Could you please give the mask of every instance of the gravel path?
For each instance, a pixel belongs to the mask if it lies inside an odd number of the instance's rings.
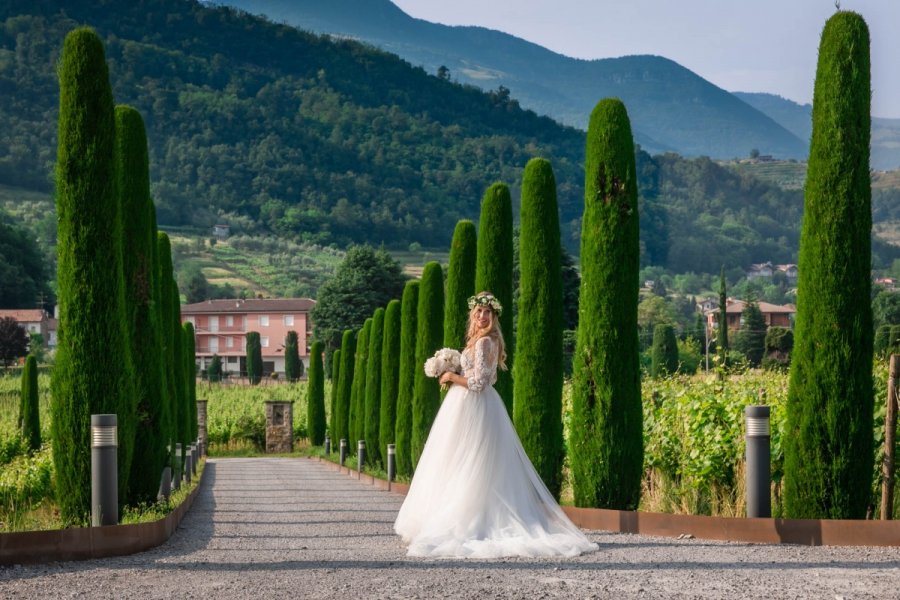
[[[591,539],[600,545],[600,552],[572,559],[440,560],[409,559],[391,527],[403,496],[374,489],[311,459],[210,459],[200,494],[175,535],[163,546],[141,554],[102,560],[0,568],[0,598],[206,598],[217,600],[236,598],[481,598],[696,598],[723,599],[766,598],[900,598],[900,548],[856,548],[753,545],[590,532]]]

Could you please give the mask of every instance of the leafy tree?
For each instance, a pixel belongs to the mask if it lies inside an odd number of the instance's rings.
[[[301,360],[299,355],[298,342],[298,335],[296,331],[289,331],[286,336],[284,344],[285,360],[285,376],[288,381],[295,382],[300,378],[302,373],[301,368]]]
[[[0,208],[0,306],[7,308],[31,308],[43,297],[44,306],[53,306],[53,295],[48,284],[47,266],[36,241],[28,231],[13,224],[12,218]]]
[[[792,330],[784,327],[773,326],[768,329],[765,339],[765,356],[762,362],[762,367],[766,369],[779,370],[786,369],[790,363],[790,355],[793,348],[794,338]]]
[[[430,262],[425,265],[419,289],[416,323],[417,331],[415,349],[415,369],[412,408],[411,461],[414,470],[418,462],[440,403],[440,392],[437,378],[427,377],[422,366],[441,346],[443,337],[444,291],[443,270],[438,262]]]
[[[52,375],[51,432],[56,478],[56,493],[62,519],[70,523],[86,521],[90,512],[90,450],[90,414],[117,414],[119,427],[119,489],[123,500],[127,495],[134,439],[135,414],[132,361],[126,321],[122,261],[122,227],[115,187],[115,122],[113,100],[102,43],[96,33],[86,28],[77,28],[66,36],[59,65],[60,101],[56,180],[58,239],[59,343]]]
[[[866,299],[871,298],[871,193],[869,157],[871,83],[868,28],[861,15],[841,10],[826,21],[820,44],[813,99],[813,125],[807,174],[800,250],[795,341],[790,374],[784,442],[784,515],[793,518],[820,518],[863,519],[872,496],[873,447],[872,310]]]
[[[358,441],[364,439],[365,429],[365,415],[364,411],[365,403],[367,367],[368,363],[369,338],[373,319],[367,318],[358,334],[353,377],[351,391],[351,403],[348,418],[350,439],[348,443],[352,445],[350,449],[351,453],[355,453],[358,447]]]
[[[246,360],[247,374],[251,385],[256,385],[260,383],[263,372],[260,333],[252,331],[245,334],[246,344]]]
[[[879,290],[876,294],[872,302],[873,318],[876,327],[883,325],[900,325],[900,293]]]
[[[29,338],[28,334],[24,328],[20,326],[16,320],[10,317],[0,318],[0,359],[5,367],[7,367],[28,354],[29,342]]]
[[[366,442],[366,459],[369,464],[374,465],[383,464],[382,450],[380,438],[381,388],[382,364],[383,359],[382,352],[384,330],[385,308],[377,308],[373,314],[371,329],[369,335],[369,346],[366,373],[366,380],[364,404],[364,438]]]
[[[666,324],[659,324],[654,329],[652,351],[651,376],[655,378],[663,377],[669,374],[673,374],[677,372],[679,363],[678,346],[673,327]]]
[[[523,446],[535,468],[552,494],[558,498],[562,484],[563,444],[562,403],[563,365],[562,358],[563,307],[560,234],[555,178],[550,162],[545,159],[536,158],[529,161],[524,172],[521,195],[520,268],[517,323],[517,356],[514,372],[514,423]]]
[[[349,418],[351,405],[352,387],[354,376],[355,357],[357,346],[357,339],[354,331],[348,329],[343,333],[340,351],[340,366],[336,410],[333,414],[335,425],[335,439],[337,443],[341,439],[347,440],[348,450],[352,451],[349,424]]]
[[[222,361],[220,355],[214,354],[207,368],[207,377],[209,382],[212,383],[221,382],[223,375]]]
[[[475,292],[490,291],[497,298],[505,309],[498,321],[503,334],[507,355],[506,362],[508,370],[498,370],[495,388],[503,400],[509,414],[513,413],[513,393],[512,370],[514,365],[515,343],[513,335],[513,228],[512,207],[509,189],[506,184],[498,182],[490,186],[485,193],[482,200],[477,249],[477,266],[475,280]]]
[[[757,303],[749,302],[742,313],[743,322],[741,326],[737,349],[744,354],[752,367],[759,367],[765,352],[765,345],[767,326],[763,315]]]
[[[307,425],[310,444],[314,446],[322,446],[326,432],[326,423],[324,389],[324,378],[322,354],[324,345],[319,341],[314,341],[310,351],[310,363],[307,387]]]
[[[39,395],[37,377],[37,362],[34,356],[27,356],[22,375],[20,411],[18,418],[21,435],[27,446],[33,452],[41,449],[41,439],[39,409]]]
[[[475,293],[475,274],[477,254],[477,242],[475,226],[471,220],[461,220],[456,225],[451,245],[447,277],[447,289],[444,320],[444,347],[460,349],[465,346],[468,312],[467,299]]]
[[[582,225],[580,314],[573,374],[572,431],[569,443],[575,504],[579,506],[636,509],[639,500],[643,465],[642,414],[637,320],[639,253],[636,174],[630,123],[624,105],[616,99],[605,99],[598,103],[591,115],[587,138],[585,173],[585,212]]]
[[[331,417],[328,426],[328,433],[334,445],[339,439],[335,430],[338,401],[338,394],[341,362],[340,349],[336,349],[332,355],[331,391],[330,398],[330,413]]]
[[[350,329],[358,330],[375,309],[384,306],[392,299],[401,296],[405,279],[400,264],[383,249],[376,250],[368,245],[351,247],[331,278],[319,289],[316,305],[312,313],[312,319],[316,323],[317,335],[324,343],[326,350],[338,347],[342,330]]]
[[[396,413],[399,388],[400,343],[401,325],[401,305],[400,300],[394,299],[389,302],[385,311],[381,355],[382,364],[380,397],[379,432],[379,440],[382,447],[395,443]]]
[[[413,405],[415,378],[418,371],[416,348],[418,328],[418,310],[420,281],[414,280],[406,282],[401,301],[401,309],[400,354],[398,372],[399,376],[396,415],[395,440],[395,452],[397,473],[401,475],[411,475],[413,471],[412,453]]]
[[[193,264],[183,275],[183,282],[182,286],[185,291],[186,299],[188,304],[196,303],[213,298],[213,289],[200,268]]]

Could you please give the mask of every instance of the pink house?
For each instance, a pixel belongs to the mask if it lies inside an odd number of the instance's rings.
[[[246,374],[246,333],[253,331],[259,333],[262,348],[263,368],[265,374],[278,373],[283,375],[285,369],[284,342],[289,331],[296,331],[298,335],[298,350],[306,368],[309,362],[310,312],[315,305],[315,301],[307,298],[288,298],[284,299],[225,299],[182,305],[181,310],[182,322],[191,322],[195,330],[196,359],[199,367],[205,369],[215,354],[221,357],[224,371],[239,374]]]

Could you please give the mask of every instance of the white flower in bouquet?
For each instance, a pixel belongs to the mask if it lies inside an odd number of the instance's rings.
[[[449,348],[441,348],[430,358],[426,360],[424,366],[425,374],[430,377],[439,377],[446,372],[461,373],[460,353],[457,350]]]

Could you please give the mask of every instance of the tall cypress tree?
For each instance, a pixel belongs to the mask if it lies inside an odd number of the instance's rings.
[[[512,371],[514,363],[515,344],[513,333],[513,227],[512,206],[509,189],[506,184],[498,182],[490,186],[482,198],[477,249],[477,264],[475,282],[475,292],[490,291],[500,302],[504,309],[499,321],[505,342],[507,371],[499,370],[495,388],[503,400],[509,414],[513,415],[513,392]]]
[[[738,348],[746,357],[751,367],[759,367],[765,351],[765,341],[767,330],[765,318],[756,302],[749,302],[742,313],[742,323],[738,340]]]
[[[319,446],[323,444],[326,431],[325,400],[324,395],[324,371],[322,355],[323,351],[323,343],[316,340],[312,345],[310,352],[310,364],[308,373],[307,392],[307,426],[310,443],[314,446]]]
[[[336,420],[338,401],[338,395],[341,360],[340,354],[341,350],[339,348],[334,351],[331,358],[332,369],[330,403],[330,418],[328,424],[328,432],[333,446],[339,440],[336,429]]]
[[[415,376],[417,372],[416,349],[418,307],[420,281],[415,280],[406,282],[401,301],[401,311],[400,354],[398,372],[398,387],[395,434],[395,452],[397,473],[403,475],[411,475],[413,468],[411,447],[412,427],[412,412]]]
[[[872,432],[873,420],[871,274],[871,194],[869,172],[870,112],[870,76],[869,33],[864,19],[856,13],[840,11],[827,20],[821,37],[813,100],[813,125],[806,183],[799,261],[796,325],[787,403],[787,429],[784,436],[784,505],[786,517],[862,519],[872,498],[871,483],[874,457]]]
[[[719,299],[719,312],[717,318],[718,325],[717,340],[717,349],[719,357],[719,364],[722,368],[727,367],[727,356],[729,348],[727,316],[727,295],[725,273],[723,264],[720,274]]]
[[[401,317],[401,305],[399,300],[395,299],[388,303],[385,313],[381,354],[382,365],[379,424],[379,440],[382,447],[386,449],[386,445],[395,443],[396,409],[397,399],[399,392],[399,376]]]
[[[440,388],[437,378],[425,376],[423,365],[441,346],[443,337],[443,326],[444,302],[443,291],[444,285],[442,268],[438,262],[429,262],[425,266],[420,284],[416,323],[417,327],[414,386],[412,410],[411,461],[414,470],[421,454],[440,404]]]
[[[678,353],[677,342],[673,327],[669,324],[659,324],[654,327],[651,355],[651,376],[655,378],[675,373],[678,368]]]
[[[26,357],[24,368],[22,373],[20,409],[19,420],[22,438],[27,445],[30,451],[36,451],[40,449],[42,442],[40,428],[39,403],[39,396],[37,376],[37,360],[32,354]]]
[[[185,404],[187,431],[186,439],[188,444],[194,442],[198,436],[197,409],[196,382],[196,350],[195,331],[192,323],[186,321],[183,325],[183,363],[185,387]]]
[[[173,278],[173,283],[171,287],[173,314],[171,325],[173,329],[173,369],[172,376],[175,383],[175,395],[177,405],[176,438],[176,443],[187,444],[190,440],[190,417],[188,407],[188,393],[185,374],[184,353],[184,336],[180,314],[180,298],[177,286]]]
[[[90,514],[90,414],[117,414],[119,430],[119,487],[123,500],[127,492],[136,420],[132,362],[126,322],[122,262],[122,225],[115,189],[115,132],[113,99],[101,39],[89,28],[79,28],[66,35],[59,66],[60,98],[56,183],[58,242],[58,269],[59,342],[52,374],[51,435],[56,477],[56,494],[62,518],[67,522],[85,522]]]
[[[123,253],[126,317],[134,362],[136,413],[135,451],[131,465],[129,502],[150,502],[155,500],[160,474],[166,463],[165,425],[163,419],[165,395],[161,358],[163,350],[159,319],[156,263],[157,239],[153,202],[150,197],[148,152],[144,121],[134,108],[118,105],[115,110],[116,122],[116,146],[115,150],[117,190],[121,212],[129,217],[122,220],[123,238],[128,240],[128,251]]]
[[[252,331],[245,334],[246,344],[246,360],[247,374],[251,385],[257,385],[261,380],[263,369],[261,351],[260,333]]]
[[[517,334],[517,354],[514,372],[514,423],[525,450],[549,490],[558,498],[562,483],[562,465],[564,456],[562,416],[563,354],[562,348],[563,306],[560,234],[555,178],[550,162],[544,159],[536,158],[529,161],[524,170],[521,197],[519,247],[519,265],[520,271]]]
[[[338,387],[336,412],[334,416],[335,422],[335,435],[337,444],[341,438],[347,440],[348,450],[352,450],[349,427],[349,416],[353,377],[354,377],[355,356],[357,344],[357,340],[355,332],[351,330],[345,330],[342,336],[342,343],[340,351],[340,369]]]
[[[285,376],[288,381],[295,382],[301,377],[301,364],[299,355],[298,340],[298,335],[296,331],[289,331],[286,336],[284,344],[285,348]]]
[[[476,228],[471,220],[460,220],[456,225],[451,245],[447,275],[447,290],[445,304],[443,345],[448,348],[461,349],[465,346],[468,315],[467,299],[475,294],[475,275],[477,256]]]
[[[372,325],[372,318],[368,317],[365,321],[358,335],[353,378],[351,392],[351,404],[348,418],[350,438],[347,444],[352,444],[351,453],[356,453],[358,446],[358,441],[364,439],[365,423],[364,407],[365,399],[366,374],[369,344],[369,336]]]
[[[171,290],[175,286],[171,254],[171,243],[166,233],[157,232],[157,288],[159,311],[158,315],[160,326],[160,339],[162,343],[161,360],[163,371],[165,400],[163,409],[162,422],[163,439],[166,446],[167,465],[172,465],[177,435],[178,408],[174,368],[174,350],[173,329],[170,325],[173,321],[175,308],[172,303],[173,297]]]
[[[382,367],[382,349],[384,329],[385,308],[377,308],[374,313],[369,338],[364,407],[364,438],[366,442],[366,454],[367,462],[372,465],[383,464],[383,454],[380,439],[381,381]]]
[[[579,302],[579,320],[573,370],[573,415],[570,447],[574,494],[576,506],[635,509],[639,503],[643,460],[638,329],[637,322],[639,255],[637,191],[634,149],[629,118],[623,104],[617,99],[600,100],[591,115],[586,143],[585,188],[585,211],[582,224],[581,245],[582,280]]]

